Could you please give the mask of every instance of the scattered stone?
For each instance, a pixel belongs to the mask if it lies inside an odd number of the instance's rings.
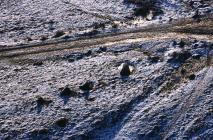
[[[120,70],[120,75],[123,76],[128,76],[132,74],[134,70],[134,68],[128,64],[126,63],[122,63],[119,67],[118,69]]]
[[[92,51],[90,50],[89,50],[85,53],[85,57],[86,55],[87,57],[91,55],[92,55]]]
[[[83,59],[84,55],[83,57],[83,54],[79,54],[81,55],[78,55],[74,58],[77,60]]]
[[[94,29],[88,32],[83,33],[81,36],[93,36],[98,34],[100,32],[96,29]]]
[[[148,61],[149,59],[151,63],[157,63],[160,59],[160,57],[158,56],[149,56],[148,59]]]
[[[169,17],[169,20],[167,21],[172,22],[174,19],[171,17]]]
[[[54,36],[54,38],[57,38],[63,36],[65,34],[64,31],[59,30],[59,31],[56,32]]]
[[[48,23],[49,24],[53,24],[56,23],[52,20],[49,20]]]
[[[66,127],[67,123],[68,123],[68,119],[66,118],[62,118],[58,119],[55,123],[57,126],[62,127]]]
[[[39,39],[42,41],[44,41],[48,39],[48,37],[47,36],[43,36]]]
[[[148,51],[143,51],[143,54],[149,57],[151,57],[151,53]]]
[[[51,102],[52,104],[52,100],[45,99],[40,96],[38,96],[36,101],[37,103],[37,105],[43,105],[41,106],[45,105],[48,106]]]
[[[106,52],[107,51],[107,47],[100,47],[99,50],[101,52]]]
[[[43,62],[41,61],[36,61],[38,62],[34,62],[33,65],[34,66],[42,66],[43,64]]]
[[[75,59],[74,58],[70,58],[69,57],[68,62],[70,62],[70,63],[75,61]]]
[[[178,43],[174,40],[172,43],[172,46],[176,46],[177,44]]]
[[[22,70],[22,68],[17,68],[13,69],[13,71],[18,72]]]
[[[27,37],[27,41],[29,42],[33,40],[31,37]]]
[[[101,80],[98,80],[98,86],[99,86],[103,87],[108,85],[105,81]]]
[[[71,38],[71,36],[67,35],[66,35],[62,38],[66,40],[67,40]]]
[[[118,24],[114,23],[112,23],[112,28],[117,29],[118,28]]]
[[[86,55],[82,53],[73,53],[69,55],[64,58],[68,59],[69,62],[74,62],[72,61],[83,59],[83,57]]]
[[[79,94],[75,91],[71,89],[67,86],[64,88],[63,88],[60,94],[60,96],[67,96],[74,97],[78,95]]]
[[[192,75],[189,75],[188,79],[189,77],[189,80],[195,80],[196,76],[195,74],[190,74]]]
[[[94,82],[92,81],[85,81],[87,82],[79,87],[81,90],[88,91],[92,90],[94,87]]]
[[[95,101],[96,98],[94,97],[89,97],[87,100],[91,102]]]
[[[94,23],[94,29],[100,29],[98,28],[105,29],[105,24],[103,23]]]
[[[178,44],[180,48],[183,48],[185,46],[185,42],[183,40],[179,40],[181,41],[177,42],[177,46]]]

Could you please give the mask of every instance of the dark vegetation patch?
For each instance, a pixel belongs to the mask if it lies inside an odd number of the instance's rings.
[[[204,59],[198,59],[200,60],[192,59],[188,59],[190,60],[186,60],[186,62],[182,64],[179,68],[173,71],[172,75],[167,78],[167,82],[165,82],[165,86],[164,84],[160,92],[161,93],[166,93],[166,91],[170,91],[177,88],[180,82],[181,83],[187,82],[188,78],[190,80],[194,80],[196,77],[195,73],[201,70],[205,67],[206,67],[206,60]]]
[[[172,54],[172,58],[168,61],[171,62],[178,62],[183,63],[184,62],[192,56],[192,54],[188,51],[183,51],[179,52],[175,52]]]
[[[137,5],[137,8],[134,9],[134,14],[137,16],[141,16],[145,17],[150,14],[151,10],[153,14],[153,16],[156,16],[162,14],[163,12],[159,6],[158,5],[156,0],[126,0],[127,3],[131,3]]]

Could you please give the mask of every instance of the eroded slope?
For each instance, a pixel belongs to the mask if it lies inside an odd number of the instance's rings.
[[[41,61],[36,57],[30,56],[33,61],[27,61],[23,64],[5,59],[1,59],[1,73],[0,82],[1,86],[0,91],[1,95],[0,112],[0,135],[2,139],[100,139],[167,139],[211,139],[213,135],[212,128],[212,97],[213,71],[212,64],[209,57],[206,58],[206,54],[212,54],[211,47],[213,42],[198,41],[194,39],[188,40],[180,40],[166,39],[160,41],[156,40],[149,41],[145,41],[141,43],[120,45],[107,48],[99,47],[91,49],[76,51],[51,60]],[[122,63],[126,63],[134,67],[134,73],[128,77],[121,77],[119,67]],[[95,84],[89,92],[81,91],[81,86],[88,80]],[[62,90],[67,86],[72,92],[66,92],[62,94]]]

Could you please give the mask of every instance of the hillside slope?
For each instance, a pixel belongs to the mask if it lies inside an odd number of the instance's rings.
[[[150,7],[145,8],[146,14],[134,16],[144,10],[144,5],[141,1],[129,0],[46,0],[0,0],[0,140],[56,140],[60,139],[69,140],[201,140],[213,140],[213,134],[213,17],[213,4],[211,0],[146,0],[150,2],[154,1]]]

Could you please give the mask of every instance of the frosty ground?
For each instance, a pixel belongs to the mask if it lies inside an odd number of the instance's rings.
[[[211,140],[213,136],[213,73],[212,57],[213,53],[213,37],[212,2],[208,0],[203,1],[197,0],[176,1],[168,0],[157,1],[158,6],[163,10],[163,14],[152,17],[150,14],[143,18],[133,16],[134,10],[137,5],[121,0],[116,1],[112,0],[85,0],[81,1],[75,0],[36,0],[32,1],[28,0],[15,1],[1,0],[0,7],[0,116],[0,140],[17,140],[21,139],[32,140],[60,139],[71,140],[122,140],[168,140],[172,139]],[[124,66],[132,69],[123,73]]]

